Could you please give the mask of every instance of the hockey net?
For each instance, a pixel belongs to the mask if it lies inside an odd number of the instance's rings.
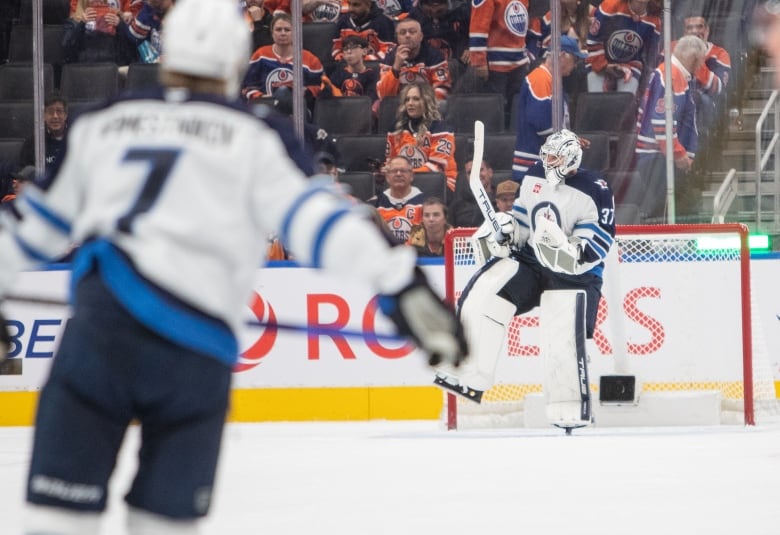
[[[639,397],[648,392],[679,394],[717,390],[721,404],[721,423],[744,423],[750,425],[763,419],[776,421],[779,413],[773,374],[759,322],[752,313],[747,227],[737,224],[720,225],[673,225],[619,226],[612,258],[606,269],[603,294],[599,307],[596,331],[588,344],[592,398],[598,400],[598,377],[620,371],[636,376]],[[527,395],[541,393],[541,366],[538,344],[538,309],[513,319],[506,335],[494,386],[486,392],[479,406],[446,393],[444,417],[448,428],[522,426],[522,413]],[[477,266],[469,238],[475,229],[460,228],[450,231],[445,243],[445,280],[447,299],[455,303]]]

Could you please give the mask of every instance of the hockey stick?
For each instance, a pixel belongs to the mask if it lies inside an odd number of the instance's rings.
[[[477,120],[474,124],[474,152],[472,160],[472,166],[469,179],[469,185],[485,220],[490,222],[494,232],[500,231],[500,225],[496,218],[496,214],[489,197],[482,184],[480,178],[480,171],[482,163],[484,150],[484,124]]]
[[[375,333],[369,334],[365,331],[325,326],[298,325],[286,323],[257,321],[249,320],[244,323],[249,327],[264,328],[273,328],[284,331],[298,332],[312,336],[320,336],[360,338],[373,339],[377,341],[408,341],[408,338],[395,334]],[[35,296],[19,295],[12,294],[6,296],[3,300],[37,305],[63,307],[69,307],[69,302],[62,300]]]

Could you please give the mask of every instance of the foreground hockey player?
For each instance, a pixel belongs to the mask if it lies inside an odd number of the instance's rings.
[[[480,402],[484,391],[493,385],[496,366],[507,328],[513,317],[540,306],[541,349],[545,367],[544,385],[548,420],[555,425],[569,429],[590,423],[590,401],[587,374],[587,358],[584,351],[585,337],[592,337],[602,285],[603,262],[614,240],[614,199],[608,184],[599,174],[580,168],[582,150],[578,137],[567,129],[549,135],[540,151],[540,161],[533,165],[523,179],[511,214],[502,211],[496,214],[502,228],[495,233],[486,224],[477,231],[493,256],[470,280],[460,298],[458,311],[464,326],[471,351],[469,362],[456,371],[443,365],[437,373],[434,383],[473,401]]]
[[[6,294],[16,269],[60,255],[74,242],[82,244],[72,266],[73,311],[39,401],[27,494],[30,510],[27,534],[98,534],[100,514],[107,504],[108,483],[127,427],[135,418],[141,425],[140,465],[128,494],[128,532],[133,535],[197,533],[197,519],[208,512],[227,406],[232,368],[239,352],[236,336],[269,233],[277,230],[297,260],[367,282],[380,294],[380,306],[403,334],[412,337],[431,360],[458,364],[466,350],[455,315],[437,298],[416,266],[412,248],[391,247],[366,214],[340,194],[313,185],[288,156],[282,140],[291,133],[278,132],[271,117],[260,121],[233,103],[249,52],[249,31],[233,0],[179,0],[165,20],[161,89],[156,97],[125,99],[80,118],[72,127],[65,159],[55,173],[25,188],[13,211],[4,212],[0,232],[0,296]]]

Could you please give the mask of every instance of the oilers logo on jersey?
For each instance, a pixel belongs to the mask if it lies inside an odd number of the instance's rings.
[[[277,88],[284,86],[291,86],[293,83],[293,75],[291,70],[284,68],[278,68],[271,71],[266,79],[265,95],[272,95]]]
[[[405,157],[410,163],[413,169],[416,169],[424,166],[427,161],[426,155],[424,154],[416,144],[408,144],[401,147],[399,151],[399,155]]]
[[[340,5],[329,3],[319,3],[312,13],[312,22],[336,22],[341,12]]]
[[[504,13],[504,21],[507,28],[511,33],[524,38],[528,30],[529,20],[529,15],[526,6],[518,0],[508,3]]]
[[[606,44],[606,49],[609,56],[619,63],[626,63],[636,58],[642,48],[643,44],[641,36],[633,30],[625,29],[612,33],[609,37]]]

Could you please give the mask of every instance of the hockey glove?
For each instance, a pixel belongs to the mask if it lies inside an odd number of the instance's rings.
[[[395,295],[379,295],[379,307],[385,315],[393,321],[401,335],[408,336],[414,340],[418,347],[429,355],[429,365],[433,366],[444,363],[457,367],[467,356],[467,347],[462,328],[454,313],[436,294],[431,288],[419,267],[415,267],[414,277],[411,283]]]
[[[12,339],[8,330],[7,323],[4,316],[0,312],[0,364],[6,359],[7,355],[11,348]]]

